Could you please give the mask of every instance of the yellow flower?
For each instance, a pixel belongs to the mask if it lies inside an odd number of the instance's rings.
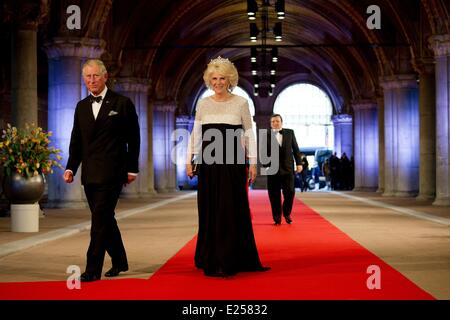
[[[3,130],[3,134],[0,140],[0,168],[3,168],[4,172],[9,176],[12,172],[16,172],[25,176],[30,176],[43,173],[48,174],[53,166],[63,167],[55,160],[50,159],[54,157],[58,160],[63,159],[59,154],[61,150],[49,146],[51,133],[44,132],[42,128],[26,124],[24,129],[18,129],[7,123],[7,128]]]

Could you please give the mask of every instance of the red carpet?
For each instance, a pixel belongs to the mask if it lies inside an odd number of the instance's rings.
[[[82,284],[82,290],[67,290],[65,281],[17,283],[0,283],[0,300],[17,299],[127,299],[140,300],[144,299],[165,300],[339,300],[347,299],[364,300],[398,300],[435,299],[376,256],[361,246],[300,201],[296,200],[292,216],[294,221],[292,225],[283,224],[278,227],[273,226],[268,199],[266,191],[251,191],[250,196],[255,235],[263,265],[272,267],[270,271],[262,273],[242,273],[227,279],[204,277],[202,272],[196,269],[193,264],[195,238],[189,242],[148,280],[132,279],[119,279]],[[372,275],[367,273],[367,268],[371,265],[377,265],[381,271],[381,289],[367,289],[367,279]]]

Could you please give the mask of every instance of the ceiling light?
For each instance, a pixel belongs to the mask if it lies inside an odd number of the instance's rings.
[[[277,13],[277,18],[281,20],[285,18],[285,1],[283,0],[277,0],[275,4],[275,10]]]
[[[281,22],[276,22],[273,31],[275,37],[275,41],[282,41],[282,26]]]
[[[256,12],[258,11],[258,7],[256,1],[257,0],[247,0],[247,11],[248,19],[251,20],[255,20]]]
[[[250,23],[250,39],[252,42],[256,42],[257,37],[259,33],[259,30],[256,24],[257,23]]]

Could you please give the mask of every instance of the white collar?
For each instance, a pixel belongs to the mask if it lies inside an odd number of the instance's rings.
[[[105,96],[108,89],[106,85],[105,86],[105,87],[100,94],[96,96],[91,92],[89,93],[93,96],[96,97],[101,96],[103,100]]]

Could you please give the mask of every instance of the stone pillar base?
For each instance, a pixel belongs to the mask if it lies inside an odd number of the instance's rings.
[[[142,193],[144,192],[136,193],[122,193],[120,196],[121,199],[137,199],[150,198],[157,194],[155,191],[151,192],[150,190],[149,192]]]
[[[432,204],[432,205],[437,206],[450,206],[450,197],[445,197],[441,198],[436,198],[436,199]]]
[[[350,191],[357,192],[375,192],[377,189],[377,187],[356,187]],[[349,191],[347,190],[336,190],[337,192],[342,191]]]
[[[159,194],[166,193],[178,192],[176,191],[179,191],[175,188],[160,188],[155,191]]]
[[[152,190],[154,191],[150,191],[143,193],[141,191],[140,195],[140,198],[151,198],[155,196],[157,194],[156,191]]]
[[[417,192],[413,191],[396,191],[394,195],[396,197],[415,197],[417,196]]]
[[[64,208],[79,209],[83,209],[88,208],[88,204],[86,200],[75,201],[53,200],[49,200],[48,202],[43,204],[44,209],[45,208]]]
[[[416,198],[417,201],[426,201],[433,200],[435,199],[435,195],[421,194],[419,194]]]
[[[119,198],[126,199],[134,199],[141,198],[140,194],[134,193],[121,193]]]
[[[40,211],[39,204],[35,203],[36,204],[11,204],[11,232],[39,232],[39,215]]]

